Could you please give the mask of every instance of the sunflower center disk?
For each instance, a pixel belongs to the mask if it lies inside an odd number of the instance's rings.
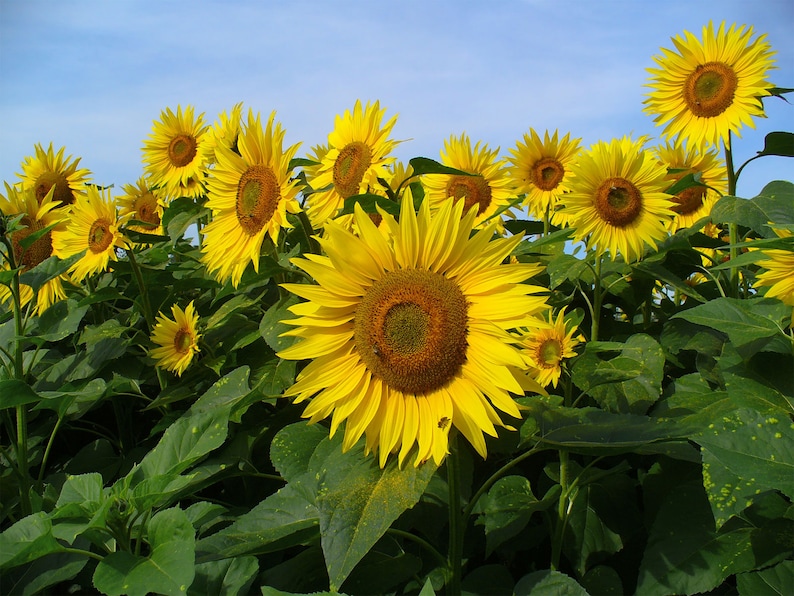
[[[478,205],[478,215],[482,214],[489,206],[492,198],[491,189],[486,180],[481,176],[468,176],[452,175],[447,185],[447,197],[452,197],[456,199],[464,199],[464,213],[467,213],[472,206]]]
[[[147,194],[140,199],[136,206],[136,216],[139,220],[156,226],[160,224],[160,218],[156,210],[156,199],[151,194]]]
[[[359,189],[364,176],[371,165],[372,154],[368,144],[356,140],[341,149],[333,167],[333,180],[336,191],[344,198],[359,194]]]
[[[676,213],[682,215],[686,215],[697,211],[702,205],[706,193],[706,189],[699,187],[691,187],[681,191],[677,196],[671,197],[675,205],[671,209]]]
[[[184,134],[179,134],[170,141],[168,149],[168,157],[172,164],[177,167],[183,167],[191,163],[197,153],[197,144],[196,140],[193,136]]]
[[[530,177],[533,184],[543,191],[550,191],[555,189],[560,183],[564,177],[565,171],[562,165],[556,160],[552,158],[543,158],[534,164],[530,171]]]
[[[732,104],[738,85],[738,79],[733,69],[729,66],[720,62],[710,62],[699,66],[687,78],[684,85],[683,93],[684,99],[690,110],[695,116],[709,118],[718,116],[727,110]]]
[[[93,253],[98,254],[104,252],[112,242],[112,235],[109,228],[110,222],[105,219],[97,219],[92,225],[89,232],[88,242],[89,248]]]
[[[549,339],[544,341],[538,349],[538,356],[537,360],[542,367],[547,368],[553,368],[559,363],[561,355],[562,349],[560,342],[555,339]]]
[[[55,186],[55,190],[53,193],[53,201],[57,202],[59,201],[64,205],[72,204],[74,201],[74,195],[66,177],[62,174],[55,172],[45,172],[37,178],[34,188],[34,192],[39,205],[53,186]]]
[[[280,198],[280,190],[278,181],[273,171],[267,166],[255,165],[250,167],[241,177],[238,185],[236,207],[236,212],[239,223],[245,232],[252,236],[258,233],[271,219],[278,205]]]
[[[355,320],[355,342],[358,353],[370,372],[392,388],[406,394],[420,395],[430,393],[448,384],[456,375],[466,360],[467,342],[467,302],[458,285],[440,274],[424,270],[400,270],[388,273],[367,291],[356,311]]]
[[[174,347],[177,352],[181,354],[186,354],[189,350],[192,343],[192,335],[188,332],[181,328],[175,335],[174,340]]]
[[[26,271],[36,266],[52,255],[52,246],[51,233],[48,232],[34,241],[32,245],[25,249],[21,245],[21,241],[45,226],[41,221],[32,221],[27,216],[22,219],[22,223],[28,227],[13,234],[11,239],[15,255],[21,255],[21,263]]]
[[[639,190],[630,182],[622,178],[609,178],[602,183],[595,193],[594,205],[601,218],[608,223],[620,227],[624,227],[634,222],[642,212],[642,196]]]

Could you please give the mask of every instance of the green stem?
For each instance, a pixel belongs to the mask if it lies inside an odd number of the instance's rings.
[[[98,561],[102,561],[103,557],[100,555],[86,550],[75,548],[67,547],[63,547],[58,550],[58,552],[72,554],[76,554],[92,558]]]
[[[601,284],[603,255],[596,255],[595,270],[595,277],[594,292],[592,310],[591,333],[590,341],[597,341],[599,333],[601,309],[603,296]]]
[[[38,484],[42,483],[46,468],[46,466],[54,441],[56,435],[61,425],[63,418],[59,415],[50,436],[42,458],[38,476]]]
[[[573,487],[569,485],[569,453],[564,450],[559,450],[559,469],[561,493],[558,501],[557,514],[557,524],[553,538],[551,559],[550,566],[552,570],[558,570],[561,555],[562,545],[572,502],[569,498],[570,493]],[[563,405],[569,408],[571,404],[572,384],[571,379],[567,377],[564,388]],[[598,269],[600,274],[600,260],[599,262]],[[600,279],[596,281],[600,284]]]
[[[724,146],[728,188],[728,196],[735,196],[737,179],[734,167],[731,143],[731,136],[730,132]],[[739,243],[738,223],[729,223],[730,260],[733,262],[739,254],[739,248],[735,245]],[[739,297],[739,268],[735,266],[731,266],[730,271],[730,282],[729,280],[730,295],[737,298]]]
[[[131,248],[127,253],[141,295],[144,313],[150,332],[154,326],[154,317],[148,294],[141,271],[134,254],[134,252]]]
[[[452,433],[449,438],[449,445],[450,453],[446,460],[449,501],[448,505],[449,519],[449,526],[448,567],[450,574],[446,592],[451,596],[458,596],[461,592],[462,550],[463,546],[463,535],[460,492],[460,468],[459,455],[454,435]]]
[[[386,532],[392,535],[401,537],[414,542],[423,548],[429,553],[444,567],[447,565],[447,559],[431,544],[422,538],[413,534],[398,529],[390,528]]]
[[[313,228],[308,216],[304,210],[302,210],[297,213],[306,240],[308,249],[311,253],[320,254],[320,248],[317,242],[312,236]]]

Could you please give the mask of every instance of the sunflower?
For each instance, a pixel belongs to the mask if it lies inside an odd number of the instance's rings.
[[[765,296],[776,298],[790,306],[794,306],[794,250],[778,249],[767,249],[762,251],[766,258],[758,263],[765,270],[757,275],[755,287],[769,286]],[[790,237],[790,232],[775,230],[779,237]]]
[[[234,105],[229,115],[225,111],[220,114],[218,120],[208,129],[204,146],[206,164],[212,164],[217,162],[216,149],[218,146],[222,146],[234,152],[240,154],[237,147],[242,121],[242,109],[243,103],[241,102]]]
[[[161,120],[153,122],[153,132],[146,141],[143,148],[144,171],[153,184],[166,187],[168,195],[198,197],[202,191],[201,184],[195,184],[203,179],[204,166],[206,157],[204,146],[207,136],[207,128],[203,123],[203,113],[195,119],[193,106],[186,106],[184,113],[179,105],[176,114],[169,108],[161,112]],[[193,194],[185,194],[186,190]]]
[[[32,189],[21,191],[5,183],[7,197],[0,194],[0,212],[6,216],[24,215],[20,222],[25,227],[9,234],[14,256],[14,264],[25,272],[35,267],[53,254],[52,239],[52,228],[41,236],[26,248],[22,246],[22,241],[33,233],[54,225],[59,226],[66,215],[63,210],[58,209],[61,203],[53,200],[55,189],[54,184],[40,201]],[[32,312],[41,313],[55,302],[66,297],[61,278],[58,276],[48,281],[41,287],[36,295],[36,304]],[[20,306],[24,306],[33,299],[34,293],[30,286],[20,284]],[[0,285],[0,302],[7,302],[11,296],[10,290],[4,285]],[[4,261],[2,267],[6,270],[10,269],[11,263]]]
[[[85,185],[90,179],[90,170],[83,168],[78,169],[80,158],[76,158],[72,161],[72,155],[64,157],[65,147],[61,147],[58,152],[54,154],[52,142],[46,152],[40,144],[34,145],[36,157],[27,157],[21,165],[23,173],[18,175],[21,179],[21,185],[23,189],[33,191],[37,200],[41,203],[50,190],[54,187],[53,200],[57,206],[71,205],[77,196],[85,196]]]
[[[108,188],[101,191],[95,186],[88,186],[87,197],[79,197],[73,206],[64,230],[53,230],[53,254],[62,260],[85,251],[85,255],[72,265],[69,272],[75,282],[80,282],[88,276],[97,274],[107,269],[110,260],[117,260],[116,248],[127,249],[128,245],[119,230],[120,221],[117,215],[116,206]]]
[[[292,227],[287,218],[287,212],[296,213],[301,210],[296,197],[298,192],[297,181],[290,180],[289,163],[300,145],[294,145],[285,150],[282,147],[285,132],[280,123],[274,123],[275,112],[271,113],[264,131],[259,115],[249,111],[248,122],[241,132],[238,141],[239,155],[224,146],[217,146],[218,161],[208,180],[208,200],[206,205],[212,212],[212,220],[204,229],[203,260],[221,283],[229,279],[236,288],[247,265],[252,262],[258,272],[260,250],[265,235],[269,235],[273,242],[277,242],[280,229]]]
[[[481,227],[493,217],[499,230],[504,229],[501,217],[494,217],[496,213],[509,206],[511,198],[516,196],[512,181],[502,159],[497,158],[499,149],[489,150],[488,145],[478,142],[472,147],[469,137],[464,133],[460,137],[450,136],[440,154],[442,164],[468,173],[473,175],[428,174],[421,177],[426,193],[426,198],[434,208],[450,197],[463,200],[465,213],[472,206],[477,205],[477,215],[474,227]],[[508,208],[504,215],[513,215]]]
[[[668,178],[671,184],[679,180],[688,174],[700,175],[700,181],[706,186],[691,186],[672,198],[675,204],[672,208],[676,215],[671,223],[671,232],[690,227],[701,218],[709,215],[713,206],[722,194],[727,193],[727,172],[724,161],[719,158],[719,151],[716,146],[700,149],[694,145],[684,144],[679,137],[672,144],[668,141],[653,150],[654,155],[670,171]]]
[[[149,234],[165,234],[161,222],[164,211],[164,203],[161,191],[149,184],[145,177],[141,177],[135,184],[123,184],[124,195],[118,196],[119,213],[122,217],[144,222],[140,224],[131,224],[126,227],[131,230]]]
[[[565,319],[565,313],[563,308],[558,314],[555,320],[550,310],[548,314],[548,325],[538,325],[522,334],[521,343],[522,353],[525,358],[531,375],[541,386],[546,387],[550,384],[556,388],[562,372],[561,364],[563,359],[574,357],[576,353],[574,349],[582,340],[581,336],[577,334],[576,326],[567,327]]]
[[[599,255],[608,251],[613,261],[620,253],[627,262],[639,259],[643,255],[645,243],[655,248],[657,242],[666,236],[669,219],[674,215],[672,209],[675,205],[664,191],[669,185],[666,168],[643,149],[644,140],[633,141],[625,137],[608,143],[600,141],[581,154],[572,169],[571,191],[562,198],[565,216],[576,229],[576,241],[587,239],[588,248],[595,248]]]
[[[180,377],[189,365],[193,358],[199,351],[198,342],[200,335],[197,331],[199,317],[194,308],[192,300],[183,311],[177,304],[171,307],[173,319],[169,318],[161,312],[157,314],[156,321],[151,336],[151,341],[159,346],[149,351],[150,356],[156,360],[156,365],[174,373]]]
[[[570,168],[579,149],[580,139],[570,140],[570,133],[566,134],[560,139],[556,130],[550,138],[547,130],[542,140],[535,130],[530,128],[529,134],[523,134],[524,142],[518,141],[516,147],[510,150],[512,157],[508,159],[511,165],[507,170],[514,181],[517,192],[526,194],[523,204],[537,219],[545,219],[547,212],[553,213],[561,195],[569,190]]]
[[[652,77],[646,86],[653,89],[644,101],[646,114],[656,115],[654,121],[659,125],[666,124],[663,134],[669,138],[682,134],[689,138],[690,143],[700,146],[706,143],[717,145],[728,140],[730,131],[738,135],[743,124],[754,127],[752,117],[765,117],[761,97],[769,95],[773,86],[767,79],[767,73],[772,67],[774,53],[764,34],[752,41],[753,27],[731,25],[727,32],[723,21],[716,33],[710,21],[703,29],[702,41],[686,30],[683,38],[677,36],[672,39],[677,51],[662,48],[662,55],[653,58],[660,68],[647,68]]]
[[[356,101],[353,112],[345,111],[342,116],[336,115],[333,131],[328,136],[328,145],[315,148],[315,158],[321,163],[317,166],[306,169],[307,180],[314,191],[307,199],[306,210],[314,228],[323,227],[326,222],[334,217],[343,206],[346,198],[369,191],[373,192],[381,188],[377,178],[387,178],[388,173],[387,166],[396,160],[390,154],[398,142],[389,138],[398,116],[393,117],[383,124],[386,108],[381,109],[378,101],[362,108],[361,101]]]
[[[402,198],[399,224],[388,212],[380,211],[389,236],[385,238],[358,204],[354,214],[359,237],[330,221],[321,242],[327,256],[309,255],[292,261],[320,284],[283,284],[286,289],[308,300],[289,308],[299,318],[283,321],[296,327],[283,335],[303,338],[277,355],[286,359],[312,359],[284,396],[296,396],[296,403],[313,398],[302,415],[312,422],[331,416],[331,435],[346,420],[343,449],[347,450],[366,434],[366,452],[378,451],[381,468],[391,453],[399,451],[399,466],[416,443],[415,466],[431,458],[439,464],[447,454],[449,428],[455,425],[482,456],[487,455],[483,433],[495,436],[495,426],[505,426],[496,410],[518,418],[519,409],[508,393],[524,394],[524,387],[543,393],[543,389],[519,371],[524,361],[507,330],[526,325],[547,307],[544,298],[531,295],[544,290],[523,282],[541,269],[535,264],[502,264],[521,238],[492,239],[495,225],[472,235],[476,208],[463,215],[463,202],[444,201],[432,215],[427,201],[423,202],[418,217],[409,198]]]

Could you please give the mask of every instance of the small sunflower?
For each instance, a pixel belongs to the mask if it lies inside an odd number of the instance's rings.
[[[110,260],[117,260],[116,249],[128,249],[127,242],[119,230],[119,220],[115,202],[108,189],[100,190],[95,186],[88,186],[87,197],[79,197],[73,206],[64,230],[53,230],[53,254],[62,260],[85,251],[84,255],[68,270],[74,282],[79,282],[91,275],[97,274],[106,270]]]
[[[195,184],[203,180],[205,166],[206,152],[204,146],[207,136],[202,113],[195,119],[193,106],[186,106],[184,113],[179,105],[176,114],[169,108],[161,113],[161,120],[153,122],[153,132],[146,141],[143,148],[144,171],[153,184],[166,187],[169,196],[189,196],[194,198],[200,196],[202,189],[201,184]]]
[[[151,341],[159,346],[149,351],[149,355],[155,360],[158,367],[173,372],[178,376],[182,375],[191,362],[195,354],[199,352],[198,342],[200,335],[197,331],[199,317],[194,308],[192,300],[183,311],[177,304],[171,307],[173,319],[169,318],[161,312],[157,314],[156,321],[151,336]]]
[[[378,451],[381,468],[391,453],[399,451],[399,466],[417,444],[415,466],[431,458],[439,464],[447,454],[449,428],[455,425],[483,457],[487,454],[483,433],[495,437],[495,426],[505,426],[496,410],[518,418],[519,410],[510,393],[523,394],[525,386],[542,393],[542,388],[519,371],[524,361],[507,330],[524,326],[547,307],[539,287],[522,283],[541,269],[537,264],[503,264],[521,238],[492,239],[495,225],[472,235],[476,208],[463,215],[463,201],[444,201],[432,215],[427,201],[423,202],[418,217],[409,198],[402,198],[399,224],[390,214],[380,211],[389,236],[385,237],[359,205],[354,212],[358,236],[330,221],[320,242],[328,256],[309,255],[292,261],[320,284],[283,284],[286,289],[308,300],[289,308],[299,318],[283,321],[296,327],[285,333],[302,339],[277,355],[286,359],[312,359],[284,395],[296,397],[296,403],[312,398],[303,415],[313,422],[331,416],[331,435],[346,421],[343,449],[349,449],[365,434],[367,452]]]
[[[512,157],[508,159],[511,164],[508,171],[515,183],[517,192],[526,194],[523,204],[537,219],[545,219],[547,211],[553,213],[561,195],[569,190],[570,169],[578,152],[581,139],[570,140],[570,133],[566,134],[560,139],[557,129],[550,138],[547,130],[542,140],[535,130],[530,128],[529,134],[524,134],[524,142],[518,141],[516,147],[510,150]]]
[[[53,225],[59,226],[66,216],[66,212],[57,208],[62,204],[53,200],[55,189],[53,186],[40,201],[32,189],[20,191],[6,183],[6,196],[0,195],[0,212],[6,216],[24,215],[20,222],[25,228],[10,233],[10,238],[13,249],[15,264],[22,267],[22,273],[32,269],[53,255],[52,234],[54,228],[42,235],[26,248],[22,246],[22,240],[34,233]],[[61,278],[58,276],[46,282],[37,292],[34,313],[41,313],[55,302],[66,297]],[[32,287],[20,284],[20,306],[24,306],[34,298]],[[10,290],[4,285],[0,285],[0,302],[5,302],[11,298]],[[4,261],[2,266],[6,270],[10,268],[10,263]]]
[[[624,137],[607,143],[602,140],[580,155],[577,163],[572,167],[571,192],[563,196],[564,212],[571,225],[576,228],[576,241],[586,240],[589,248],[595,248],[598,254],[609,252],[613,261],[619,253],[628,262],[639,259],[643,254],[645,245],[654,246],[667,235],[668,221],[674,214],[672,209],[675,205],[664,191],[669,185],[666,168],[643,149],[643,140],[633,141]]]
[[[208,180],[208,200],[206,205],[212,212],[212,220],[204,229],[204,241],[202,245],[202,257],[208,268],[222,283],[230,279],[236,288],[249,262],[258,271],[261,246],[266,234],[276,243],[281,229],[291,227],[286,214],[299,212],[297,181],[290,180],[289,164],[298,148],[297,144],[284,150],[282,146],[285,132],[280,123],[274,122],[275,112],[271,113],[264,130],[259,116],[250,111],[247,124],[241,132],[238,141],[239,155],[222,145],[217,148],[218,161]]]
[[[124,195],[118,196],[119,213],[121,217],[132,219],[144,223],[128,225],[128,229],[149,234],[165,234],[161,222],[164,211],[164,204],[161,191],[149,184],[145,177],[141,177],[135,184],[123,184]]]
[[[688,174],[700,174],[700,181],[706,186],[692,186],[672,197],[675,216],[671,223],[671,232],[690,227],[701,218],[709,215],[713,206],[722,194],[727,193],[727,172],[724,161],[720,159],[718,149],[715,145],[702,150],[693,145],[683,143],[679,137],[672,144],[668,142],[653,149],[653,153],[664,166],[668,168],[669,173],[668,178],[671,185]]]
[[[225,111],[220,114],[218,120],[208,129],[204,146],[205,156],[205,161],[209,164],[217,163],[216,148],[222,146],[234,152],[240,154],[237,145],[242,123],[242,111],[243,103],[241,102],[234,105],[229,115]]]
[[[379,102],[362,107],[361,102],[357,100],[352,113],[346,110],[342,116],[336,115],[333,131],[329,134],[327,146],[315,147],[315,158],[321,165],[306,169],[307,179],[314,191],[307,199],[306,209],[313,226],[318,229],[335,216],[342,207],[346,198],[369,191],[376,191],[381,188],[377,178],[387,178],[388,173],[387,166],[396,159],[389,156],[398,142],[389,138],[398,116],[393,116],[384,125],[382,122],[386,112],[385,108],[381,109]]]
[[[487,219],[490,224],[491,219],[497,212],[510,204],[510,199],[516,196],[511,179],[504,165],[504,161],[498,158],[499,149],[489,150],[488,145],[478,142],[472,147],[469,137],[464,133],[459,137],[450,136],[440,154],[442,164],[474,175],[429,174],[422,176],[422,182],[425,188],[427,200],[434,206],[438,206],[449,197],[464,200],[464,214],[472,206],[477,206],[477,215],[474,227],[482,227]],[[498,228],[501,232],[503,225],[501,217],[494,217]],[[503,215],[513,215],[508,208]]]
[[[654,121],[659,125],[666,124],[663,134],[669,138],[682,134],[688,138],[690,143],[701,146],[705,143],[716,145],[727,141],[731,131],[737,135],[744,124],[754,128],[752,117],[764,117],[764,110],[760,98],[769,95],[769,89],[773,87],[766,77],[772,67],[774,53],[764,34],[753,40],[753,27],[731,25],[727,31],[724,21],[715,32],[711,21],[703,29],[702,41],[686,30],[683,37],[677,36],[671,39],[677,50],[662,49],[662,55],[653,58],[660,68],[647,68],[652,77],[646,86],[654,89],[646,95],[644,112],[655,116]]]
[[[546,387],[550,384],[556,388],[561,375],[561,369],[562,360],[576,356],[575,348],[582,340],[575,326],[566,325],[564,308],[558,314],[556,319],[548,312],[548,325],[538,325],[522,335],[521,341],[522,353],[526,360],[531,375],[541,386]]]
[[[57,154],[53,150],[53,146],[51,142],[46,152],[40,144],[35,145],[35,157],[27,157],[21,165],[23,173],[18,175],[21,179],[21,188],[32,191],[40,203],[54,186],[55,190],[52,199],[59,207],[71,205],[78,196],[85,196],[85,187],[90,178],[90,170],[83,168],[78,169],[80,158],[72,159],[71,155],[64,157],[65,147],[61,147]]]

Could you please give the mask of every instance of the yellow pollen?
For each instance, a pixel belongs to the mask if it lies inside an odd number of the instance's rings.
[[[370,147],[365,143],[358,141],[353,141],[340,150],[333,167],[333,181],[337,193],[344,198],[359,194],[360,186],[367,171],[371,165],[372,155]]]
[[[110,245],[113,239],[113,235],[110,231],[110,222],[103,217],[94,221],[89,231],[88,240],[89,249],[95,254],[99,254],[105,251]]]
[[[238,184],[236,207],[236,214],[241,227],[250,236],[256,235],[271,219],[276,210],[281,197],[279,184],[275,174],[270,167],[259,165],[250,166],[242,175]]]
[[[550,191],[555,189],[559,185],[563,178],[565,173],[565,169],[559,161],[553,158],[545,157],[536,162],[530,169],[530,181],[542,191]]]
[[[601,219],[614,226],[623,227],[630,225],[638,218],[642,211],[642,195],[633,183],[623,178],[613,177],[604,181],[596,191],[594,198],[594,206]]]
[[[697,117],[710,118],[716,117],[723,113],[732,105],[735,93],[738,87],[738,79],[734,70],[727,64],[720,62],[710,62],[698,66],[686,79],[682,92],[684,100],[691,112]]]
[[[464,198],[464,208],[463,212],[467,213],[472,206],[477,205],[478,211],[478,215],[482,214],[489,206],[492,198],[490,186],[482,176],[470,176],[452,175],[449,179],[446,190],[447,197],[452,197],[456,199]]]
[[[466,360],[467,342],[467,302],[458,285],[440,274],[425,270],[398,270],[386,274],[367,291],[355,313],[355,342],[358,354],[371,373],[385,382],[389,387],[407,394],[420,395],[430,393],[450,383]]]
[[[192,135],[184,134],[179,134],[170,140],[168,151],[168,157],[174,167],[183,167],[191,163],[197,154],[197,141]]]

